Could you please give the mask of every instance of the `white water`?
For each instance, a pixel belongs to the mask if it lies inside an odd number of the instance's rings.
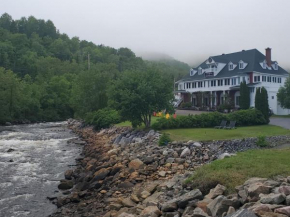
[[[0,217],[20,217],[24,216],[39,217],[47,216],[57,209],[46,197],[58,194],[57,186],[59,180],[64,178],[64,173],[70,166],[75,164],[75,160],[81,152],[81,146],[67,143],[68,140],[75,137],[66,127],[66,122],[52,123],[12,126],[0,128]],[[6,152],[10,149],[15,149],[11,152]]]

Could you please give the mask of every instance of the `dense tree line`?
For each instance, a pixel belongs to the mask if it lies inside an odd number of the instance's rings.
[[[173,61],[169,64],[167,63],[144,61],[138,57],[128,48],[123,48],[117,49],[102,45],[97,45],[91,42],[74,37],[70,38],[65,34],[60,33],[51,20],[45,21],[31,16],[27,18],[24,17],[18,20],[13,20],[9,14],[5,13],[0,18],[0,123],[4,123],[8,121],[29,120],[34,121],[50,121],[63,120],[73,116],[84,118],[87,113],[93,112],[108,106],[108,89],[113,83],[112,81],[119,79],[126,71],[135,72],[152,70],[167,78],[168,84],[173,90],[173,78],[180,79],[188,70],[186,66],[177,61]]]

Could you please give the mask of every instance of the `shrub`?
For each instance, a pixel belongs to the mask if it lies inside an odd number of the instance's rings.
[[[249,109],[247,110],[241,110],[228,114],[228,120],[231,120],[236,121],[236,125],[238,126],[242,126],[261,125],[266,124],[268,123],[261,112],[259,110],[255,109]]]
[[[164,146],[168,144],[171,140],[169,136],[169,134],[165,133],[163,133],[160,138],[159,141],[159,146]]]
[[[192,107],[192,103],[190,102],[185,102],[181,104],[181,108],[191,108]]]
[[[267,147],[268,146],[268,142],[266,141],[266,137],[263,135],[261,135],[257,137],[256,145],[260,147]]]
[[[95,129],[98,130],[103,128],[107,128],[114,124],[119,123],[121,120],[119,113],[115,110],[107,108],[103,109],[101,109],[97,111],[89,113],[87,115],[85,119],[85,122],[94,126]]]
[[[255,109],[249,109],[247,110],[242,110],[238,111],[228,114],[222,114],[218,112],[205,113],[198,115],[178,116],[176,119],[172,118],[167,119],[163,118],[158,119],[151,127],[156,130],[180,128],[208,128],[218,126],[222,120],[232,121],[236,121],[236,126],[246,126],[257,125],[268,124],[261,112]]]

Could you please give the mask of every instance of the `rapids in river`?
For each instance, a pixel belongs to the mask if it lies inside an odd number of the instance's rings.
[[[0,127],[0,217],[18,217],[22,216],[37,217],[44,217],[49,215],[56,210],[56,206],[51,203],[46,197],[56,196],[60,193],[57,187],[60,180],[64,178],[64,172],[75,165],[75,160],[81,152],[81,146],[73,143],[68,143],[68,140],[77,137],[67,127],[67,122],[59,122],[55,123],[47,123],[24,125],[19,125]]]

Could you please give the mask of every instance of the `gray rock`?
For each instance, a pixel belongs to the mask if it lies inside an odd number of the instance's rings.
[[[222,159],[232,157],[230,156],[234,156],[237,154],[222,153],[224,154],[219,155],[218,159]]]
[[[166,150],[164,150],[162,154],[165,156],[169,155],[168,154],[168,151]]]
[[[136,202],[135,204],[130,198],[126,198],[124,199],[120,202],[124,205],[122,206],[129,207],[135,207],[136,206]]]
[[[59,189],[64,190],[71,189],[73,187],[74,183],[72,181],[68,180],[61,180],[61,182],[58,186]]]
[[[166,171],[160,171],[158,174],[159,176],[164,177],[166,176]]]
[[[230,206],[228,210],[227,215],[230,215],[236,212],[235,208],[231,206]]]
[[[244,185],[251,185],[257,183],[263,183],[267,181],[267,179],[265,178],[260,178],[254,177],[252,178],[251,178],[245,181]]]
[[[197,147],[201,147],[202,145],[198,142],[194,142],[192,146]]]
[[[220,195],[224,195],[223,194],[226,189],[226,187],[219,184],[213,189],[211,189],[209,194],[205,196],[206,198],[213,199]]]
[[[185,148],[180,155],[181,158],[185,158],[187,156],[191,154],[191,152],[189,148]]]
[[[147,137],[151,137],[154,136],[155,132],[154,130],[150,130],[147,135]]]
[[[178,202],[178,207],[183,209],[188,205],[189,201],[191,201],[197,199],[202,199],[203,197],[203,196],[200,190],[198,189],[194,189],[196,190],[193,190],[177,198],[176,197],[177,204]]]
[[[260,198],[261,198],[260,201],[261,203],[266,204],[280,204],[284,202],[286,198],[285,199],[285,195],[281,194],[276,194],[272,193],[268,195],[261,195]]]
[[[271,188],[262,184],[263,183],[256,182],[258,183],[254,183],[249,186],[248,191],[248,195],[253,198],[253,197],[257,197],[258,198],[261,193],[264,194],[269,194]]]
[[[122,137],[119,143],[119,145],[126,145],[130,143],[130,139],[125,137]]]
[[[169,201],[162,205],[161,211],[162,210],[164,212],[172,212],[178,209],[177,203],[175,199],[170,201]]]
[[[230,200],[225,197],[226,196],[220,195],[207,205],[207,210],[208,214],[212,216],[216,216],[220,217],[221,216],[226,212],[227,212],[230,206],[234,206],[233,207],[237,206],[238,201]]]
[[[220,206],[222,201],[226,199],[227,198],[221,195],[216,198],[211,202],[207,205],[207,213],[212,216],[214,216],[218,215],[218,211],[219,211],[219,215],[221,215],[228,210],[225,208],[222,210],[220,210]]]
[[[103,168],[94,173],[94,176],[93,181],[96,181],[104,179],[110,172],[111,171],[105,168]]]
[[[246,209],[242,209],[238,211],[233,214],[225,216],[228,217],[256,217],[258,216],[253,213],[253,212]]]
[[[119,144],[120,141],[122,137],[122,135],[118,135],[114,141],[113,144]]]
[[[289,194],[286,198],[286,205],[289,206],[290,206],[290,196]]]
[[[166,163],[173,163],[175,160],[175,158],[167,158]]]

